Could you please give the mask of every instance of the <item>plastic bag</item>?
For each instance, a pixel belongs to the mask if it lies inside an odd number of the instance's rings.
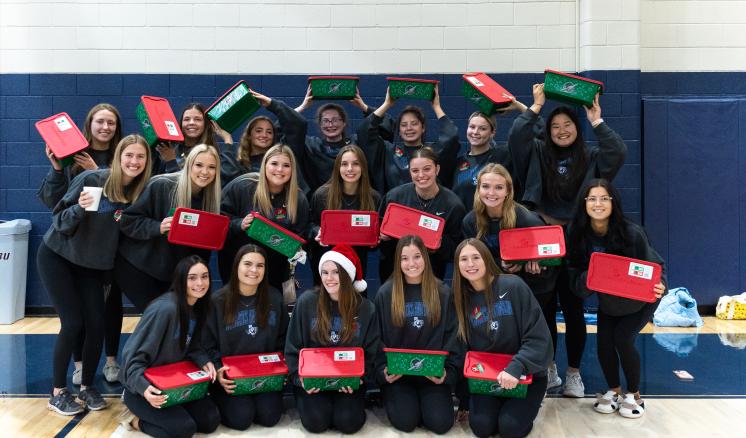
[[[742,293],[743,294],[732,296],[721,296],[718,301],[716,308],[716,317],[720,319],[729,320],[742,320],[746,319],[746,292]]]
[[[704,323],[697,310],[697,303],[686,288],[681,287],[670,289],[666,295],[662,297],[658,307],[655,311],[653,321],[656,326],[669,327],[701,327]]]
[[[698,338],[698,334],[696,333],[689,334],[655,333],[652,338],[664,349],[675,354],[679,357],[687,357],[697,348]]]

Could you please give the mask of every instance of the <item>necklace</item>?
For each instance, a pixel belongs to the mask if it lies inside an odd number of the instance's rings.
[[[416,194],[416,196],[417,200],[423,211],[427,211],[428,208],[432,203],[435,198],[435,197],[426,200],[422,198],[419,194]]]
[[[345,210],[352,209],[353,205],[355,204],[357,200],[357,196],[353,195],[351,196],[342,194],[342,203]]]

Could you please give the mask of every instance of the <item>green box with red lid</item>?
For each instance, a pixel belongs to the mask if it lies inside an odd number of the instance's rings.
[[[57,160],[61,167],[66,167],[74,163],[74,155],[84,150],[89,146],[88,142],[67,113],[63,112],[35,122],[35,127]]]
[[[403,98],[418,99],[432,101],[434,97],[434,91],[439,82],[436,80],[421,79],[413,78],[387,77],[390,98],[395,99]]]
[[[449,353],[445,351],[433,350],[403,349],[392,348],[385,348],[383,349],[387,359],[387,374],[425,376],[439,377],[443,376],[445,360]]]
[[[498,374],[504,370],[509,364],[513,357],[513,355],[472,351],[468,351],[465,359],[463,373],[468,382],[470,393],[512,398],[525,398],[527,394],[528,386],[533,382],[532,375],[520,376],[518,385],[512,389],[503,389],[497,381]]]
[[[603,94],[604,83],[575,75],[547,69],[545,70],[544,89],[544,94],[550,99],[574,105],[583,105],[590,108],[593,104],[596,94]]]
[[[359,388],[361,379],[365,371],[364,351],[360,347],[328,347],[326,348],[302,348],[299,355],[299,365],[298,374],[303,380],[303,386],[305,390],[318,389],[322,391],[336,391],[344,387],[350,387],[354,390]]]
[[[182,361],[175,363],[153,367],[146,369],[144,373],[145,378],[155,387],[161,390],[163,395],[168,395],[166,403],[160,406],[163,408],[172,406],[201,399],[205,397],[207,393],[209,384],[211,379],[208,373],[198,367],[190,361]]]
[[[234,381],[236,385],[233,395],[244,395],[282,391],[288,370],[282,353],[268,353],[228,356],[222,358],[222,364],[230,368],[224,372],[227,378]]]
[[[354,98],[356,94],[359,81],[359,77],[355,76],[310,76],[308,79],[311,89],[312,95],[314,99],[334,100],[350,100]]]
[[[503,261],[518,264],[522,264],[528,261],[538,261],[540,266],[560,266],[566,253],[566,249],[563,228],[558,225],[507,229],[499,231],[500,256]]]
[[[181,131],[180,122],[176,117],[167,99],[159,97],[149,96],[141,96],[141,101],[136,110],[136,117],[140,123],[143,132],[143,136],[151,147],[159,141],[184,141],[184,137]]]
[[[290,231],[280,226],[256,212],[251,212],[254,218],[251,224],[246,230],[247,235],[265,246],[282,254],[291,259],[301,249],[302,245],[306,243],[305,239]]]
[[[255,97],[250,93],[250,89],[246,82],[242,80],[236,83],[219,98],[208,107],[206,111],[209,118],[213,120],[222,128],[228,132],[233,132],[255,112],[262,106]]]
[[[462,76],[464,80],[462,86],[462,95],[479,109],[483,114],[492,115],[511,104],[512,94],[491,78],[486,73],[468,73]]]

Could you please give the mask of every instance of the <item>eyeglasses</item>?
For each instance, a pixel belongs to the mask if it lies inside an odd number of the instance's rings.
[[[583,198],[589,203],[594,204],[598,202],[602,203],[606,203],[610,202],[613,198],[610,196],[603,196],[599,197],[593,196]]]
[[[322,126],[327,125],[337,125],[342,123],[344,121],[340,118],[334,118],[330,119],[324,118],[319,121]]]

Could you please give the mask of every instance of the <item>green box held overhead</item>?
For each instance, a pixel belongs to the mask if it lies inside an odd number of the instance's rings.
[[[483,114],[492,115],[511,104],[513,95],[486,74],[484,73],[468,73],[462,76],[464,80],[462,86],[462,95],[479,109]]]
[[[405,98],[433,101],[435,88],[440,81],[432,80],[411,78],[391,77],[387,77],[390,98],[394,99]]]
[[[242,80],[234,85],[219,98],[208,107],[206,111],[209,118],[215,121],[220,127],[228,132],[233,132],[243,123],[251,117],[261,106],[257,99],[250,93],[250,89],[246,82]]]
[[[336,100],[350,100],[355,97],[359,81],[359,77],[353,76],[310,76],[308,80],[310,84],[313,99]]]
[[[544,89],[544,93],[547,98],[561,102],[576,105],[582,105],[590,108],[593,104],[596,94],[603,94],[604,83],[574,75],[551,70],[545,70]]]

